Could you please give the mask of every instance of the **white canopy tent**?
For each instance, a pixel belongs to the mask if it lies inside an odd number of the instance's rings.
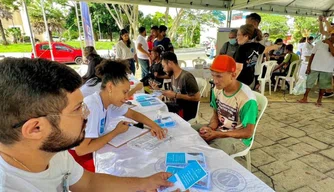
[[[258,12],[265,12],[288,15],[315,16],[323,15],[326,16],[334,16],[334,0],[109,0],[88,0],[86,1],[105,3],[110,2],[124,4],[135,4],[146,5],[171,7],[182,8],[199,9],[220,10],[228,11],[233,10],[244,10]]]

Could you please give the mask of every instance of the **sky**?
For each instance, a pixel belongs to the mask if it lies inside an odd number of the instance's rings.
[[[159,12],[164,13],[166,9],[166,7],[153,6],[149,6],[139,5],[139,10],[143,12],[144,16],[148,15],[149,14],[153,15],[156,13],[154,12]],[[171,16],[172,17],[176,16],[176,10],[177,9],[173,8],[168,9],[170,10],[169,12]]]

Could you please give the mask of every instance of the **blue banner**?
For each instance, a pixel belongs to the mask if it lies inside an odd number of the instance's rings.
[[[94,46],[94,38],[93,31],[91,23],[89,7],[87,3],[85,2],[80,2],[81,13],[82,19],[83,31],[84,29],[85,45],[88,46]]]

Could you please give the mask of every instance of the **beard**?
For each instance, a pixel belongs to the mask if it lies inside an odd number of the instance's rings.
[[[83,122],[81,131],[78,137],[74,138],[71,138],[63,133],[60,129],[59,127],[53,127],[53,129],[49,136],[47,138],[39,149],[46,152],[55,153],[67,150],[75,147],[80,145],[81,143],[85,138],[85,129],[87,121],[87,119],[86,118]]]

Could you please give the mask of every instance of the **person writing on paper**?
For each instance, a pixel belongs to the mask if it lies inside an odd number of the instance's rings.
[[[99,78],[102,79],[101,86],[101,91],[93,94],[85,98],[84,101],[91,112],[88,118],[88,122],[86,128],[86,135],[84,141],[77,147],[71,153],[77,161],[80,164],[89,171],[94,171],[94,166],[92,158],[92,153],[100,149],[101,148],[118,135],[127,131],[130,123],[121,121],[117,125],[114,130],[108,132],[107,125],[108,121],[123,116],[146,125],[151,128],[152,135],[161,139],[165,137],[165,130],[161,128],[155,123],[144,115],[132,110],[123,104],[128,100],[128,94],[130,87],[130,83],[127,77],[126,66],[121,63],[110,60],[104,60],[96,69],[96,73]]]
[[[221,149],[229,155],[234,154],[243,150],[250,146],[257,118],[258,110],[256,98],[251,89],[246,85],[237,80],[236,67],[236,63],[233,58],[226,55],[216,57],[211,66],[211,73],[214,81],[215,87],[212,93],[211,105],[214,109],[212,117],[208,125],[205,126],[201,125],[194,125],[193,128],[198,131],[201,137],[212,147],[219,149]]]
[[[83,97],[79,88],[81,84],[81,78],[74,70],[67,66],[56,62],[43,59],[13,58],[6,58],[0,61],[0,93],[2,97],[0,101],[1,114],[0,127],[0,172],[1,178],[0,187],[1,191],[40,192],[68,191],[77,192],[88,192],[93,191],[106,192],[115,191],[119,192],[132,191],[147,191],[154,190],[162,186],[169,187],[173,185],[166,180],[172,175],[168,173],[158,173],[148,177],[119,177],[106,174],[95,174],[84,170],[72,157],[66,150],[79,145],[85,137],[85,128],[89,111],[83,101]]]

